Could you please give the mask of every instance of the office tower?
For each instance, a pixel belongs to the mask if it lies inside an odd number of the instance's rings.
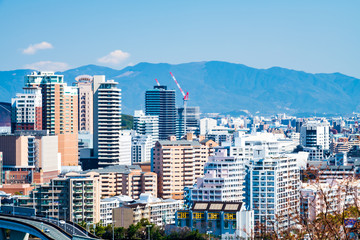
[[[195,134],[197,137],[200,133],[200,109],[199,107],[195,107],[187,106],[186,109],[186,132],[184,126],[184,121],[185,115],[184,117],[185,110],[184,112],[184,107],[181,107],[177,108],[177,138],[180,139],[185,136],[187,132],[191,132]]]
[[[132,161],[131,159],[132,164],[143,163],[150,163],[151,161],[151,150],[153,146],[153,141],[151,135],[136,135],[132,137],[132,144],[131,149],[132,147],[131,157]]]
[[[98,163],[100,167],[119,164],[120,152],[120,143],[121,121],[121,90],[117,88],[117,83],[112,80],[105,80],[105,76],[98,75],[100,76],[94,76],[93,80],[94,102],[94,112],[93,110],[94,118],[94,154],[98,159]]]
[[[134,129],[138,134],[143,135],[151,135],[153,143],[153,147],[157,141],[159,140],[159,116],[144,115],[146,114],[141,110],[139,110],[134,112]]]
[[[309,121],[301,126],[300,137],[300,144],[305,147],[317,147],[324,150],[328,150],[330,142],[329,133],[330,124],[325,120],[322,121]]]
[[[37,87],[26,87],[23,94],[17,93],[16,98],[12,98],[12,110],[11,123],[12,133],[16,130],[42,130],[42,101],[41,88]]]
[[[120,133],[120,144],[119,163],[121,165],[131,165],[132,144],[132,140],[131,131],[129,130],[122,130]]]
[[[196,141],[176,140],[175,136],[173,136],[168,140],[158,141],[153,149],[152,160],[152,171],[158,174],[158,196],[165,199],[173,198],[171,199],[183,199],[184,195],[184,187],[192,187],[195,183],[196,178],[203,176],[204,166],[208,159],[209,153],[208,147],[202,145]]]
[[[25,87],[40,87],[42,96],[42,130],[48,130],[50,134],[58,135],[59,150],[61,155],[62,166],[78,166],[78,96],[76,87],[69,87],[64,81],[63,75],[56,75],[52,72],[33,72],[33,73],[25,77]]]
[[[176,118],[175,95],[175,90],[167,90],[167,86],[154,86],[155,89],[147,90],[145,96],[145,111],[146,115],[159,116],[159,140],[166,140],[170,136],[176,135]]]
[[[75,78],[78,89],[78,118],[79,116],[78,125],[78,130],[87,132],[91,134],[93,133],[93,94],[92,85],[93,77],[88,75],[82,75]]]
[[[244,200],[244,186],[245,170],[243,161],[241,159],[227,156],[227,150],[225,149],[217,148],[214,156],[210,156],[204,167],[204,176],[197,178],[197,183],[191,188],[189,188],[189,195],[188,197],[191,203],[198,201],[211,201],[209,202],[219,201],[226,202],[224,201],[241,202]]]
[[[246,205],[252,210],[254,210],[254,215],[256,231],[282,231],[295,226],[297,222],[300,208],[300,197],[299,193],[300,179],[299,168],[297,167],[296,158],[285,155],[272,156],[268,154],[263,150],[256,150],[254,158],[246,167],[247,173],[246,178],[246,186],[245,191]]]
[[[215,119],[209,118],[204,118],[200,120],[200,135],[206,135],[206,134],[217,126],[217,121]]]

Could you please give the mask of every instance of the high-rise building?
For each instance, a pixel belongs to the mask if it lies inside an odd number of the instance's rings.
[[[119,164],[122,165],[131,165],[131,161],[132,157],[131,158],[132,150],[132,140],[131,131],[129,130],[122,130],[120,133],[120,145]]]
[[[151,150],[153,146],[153,142],[152,137],[151,135],[134,135],[136,136],[132,136],[132,144],[131,149],[132,147],[131,158],[132,164],[143,163],[150,163],[151,161]]]
[[[321,121],[309,121],[301,126],[300,135],[300,144],[305,147],[315,147],[319,148],[323,150],[329,150],[330,145],[329,130],[330,126],[328,122],[325,120]]]
[[[197,179],[197,183],[193,187],[188,190],[189,192],[188,200],[191,202],[198,201],[208,201],[212,202],[217,201],[227,202],[225,201],[242,202],[244,199],[244,186],[245,170],[243,161],[241,159],[227,156],[227,150],[225,149],[217,148],[214,156],[210,156],[208,161],[204,167],[204,176]]]
[[[117,88],[117,83],[112,80],[105,80],[105,76],[98,75],[100,76],[94,76],[93,82],[94,100],[93,110],[94,118],[94,155],[98,158],[98,162],[100,167],[119,164],[120,154],[120,143],[121,121],[121,89]]]
[[[181,107],[177,108],[177,138],[180,139],[185,136],[187,132],[191,132],[195,134],[196,136],[200,134],[200,109],[197,105],[196,107],[187,106],[186,109],[186,132],[184,127],[185,121],[185,114],[184,107]]]
[[[28,87],[24,89],[24,93],[16,95],[16,98],[12,98],[12,115],[11,119],[12,131],[13,132],[17,130],[42,130],[42,101],[41,88],[37,87]]]
[[[217,126],[217,121],[215,119],[209,118],[204,118],[200,120],[200,135],[205,135]]]
[[[153,143],[153,147],[157,141],[159,140],[159,116],[145,115],[145,113],[141,110],[139,110],[134,112],[134,129],[138,134],[143,135],[151,135]]]
[[[82,75],[77,77],[76,78],[76,84],[78,88],[78,116],[79,118],[78,123],[78,127],[79,131],[83,131],[88,132],[91,134],[93,133],[93,94],[92,85],[93,77],[88,75]]]
[[[297,222],[300,209],[300,197],[299,193],[300,179],[299,169],[295,157],[284,155],[272,156],[265,154],[266,150],[255,150],[254,160],[245,166],[247,170],[245,191],[246,205],[252,210],[254,210],[254,215],[256,231],[281,231],[295,226]]]
[[[152,171],[158,174],[158,196],[165,199],[171,198],[180,200],[184,198],[184,187],[192,187],[195,183],[196,178],[203,176],[204,170],[204,164],[207,162],[209,154],[209,150],[207,146],[202,145],[196,141],[176,140],[176,136],[172,136],[170,140],[158,141],[153,150],[152,167]]]
[[[42,96],[42,130],[48,130],[50,134],[58,135],[59,150],[61,155],[62,166],[78,166],[78,94],[77,88],[68,86],[64,81],[63,75],[57,75],[52,72],[33,72],[33,73],[25,77],[25,87],[40,87]]]
[[[166,140],[169,136],[176,135],[176,118],[175,95],[175,90],[168,90],[166,86],[154,86],[155,89],[147,90],[145,96],[145,111],[146,115],[159,116],[159,140]]]

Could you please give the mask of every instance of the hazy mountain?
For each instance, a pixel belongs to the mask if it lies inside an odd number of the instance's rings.
[[[156,84],[155,77],[159,80],[161,84],[176,90],[178,105],[182,105],[182,97],[170,75],[171,70],[184,90],[189,92],[190,98],[188,105],[200,106],[202,112],[238,112],[244,110],[263,113],[283,112],[294,113],[302,112],[317,113],[349,113],[360,110],[360,97],[358,93],[360,89],[360,80],[339,73],[327,74],[313,74],[277,67],[266,69],[259,69],[248,67],[244,65],[224,62],[212,61],[210,62],[198,62],[174,65],[164,64],[140,63],[136,65],[119,70],[93,65],[84,66],[60,73],[65,75],[65,79],[69,84],[73,83],[76,76],[84,74],[95,75],[106,75],[107,78],[116,80],[122,90],[123,112],[132,114],[134,109],[140,109],[144,107],[144,95],[146,90],[151,88]],[[10,102],[10,98],[15,95],[15,91],[20,91],[23,84],[23,77],[32,70],[17,70],[0,72],[0,101]]]

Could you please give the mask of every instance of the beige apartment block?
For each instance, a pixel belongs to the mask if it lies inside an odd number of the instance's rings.
[[[59,136],[58,147],[62,157],[62,166],[71,166],[78,165],[78,143],[74,144],[74,139],[77,139],[78,129],[78,92],[76,87],[67,86],[64,82],[64,75],[57,75],[52,72],[33,72],[33,73],[25,77],[25,87],[40,87],[42,96],[42,130],[48,130],[50,134],[54,134]]]
[[[204,164],[206,163],[211,152],[208,146],[200,144],[198,141],[176,140],[172,137],[171,140],[162,141],[158,141],[155,145],[153,152],[153,172],[157,173],[158,177],[158,197],[165,199],[169,199],[169,198],[181,200],[184,196],[184,187],[192,187],[198,177],[203,177]]]
[[[75,78],[78,89],[78,115],[79,113],[78,120],[78,130],[81,131],[85,131],[90,133],[91,135],[93,132],[93,91],[92,87],[93,77],[88,75],[82,75]]]
[[[129,166],[125,165],[114,165],[101,169],[97,169],[89,170],[85,172],[78,174],[81,175],[85,174],[90,175],[98,175],[100,179],[100,190],[102,198],[106,198],[118,195],[126,195],[134,199],[139,199],[140,193],[147,193],[157,197],[157,174],[152,172],[143,172],[140,166],[134,165]]]

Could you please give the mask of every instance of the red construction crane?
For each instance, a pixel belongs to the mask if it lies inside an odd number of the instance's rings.
[[[181,87],[172,73],[170,72],[171,75],[176,84],[183,96],[183,103],[184,109],[183,113],[184,117],[184,134],[186,134],[186,120],[187,116],[186,111],[187,102],[189,99],[189,94],[187,91],[185,95],[185,93],[182,89]]]
[[[158,86],[160,86],[160,84],[158,80],[156,78],[155,80]]]

